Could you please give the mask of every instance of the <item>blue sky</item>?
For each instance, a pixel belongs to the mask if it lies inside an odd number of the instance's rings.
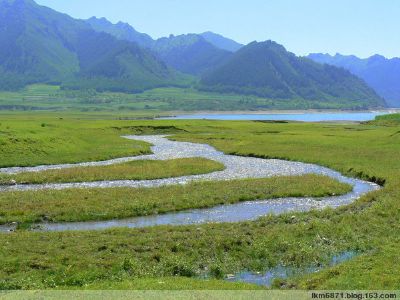
[[[88,18],[92,16],[105,17],[114,22],[121,21],[128,22],[139,31],[148,33],[155,38],[171,34],[196,33],[207,31],[213,31],[234,39],[242,43],[246,43],[256,40],[260,41],[271,39],[283,44],[287,49],[299,55],[303,55],[313,52],[352,54],[365,57],[378,53],[389,57],[400,56],[400,1],[396,0],[112,0],[36,0],[40,4],[45,5],[78,18]]]

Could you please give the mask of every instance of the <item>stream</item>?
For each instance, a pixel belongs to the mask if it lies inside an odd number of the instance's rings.
[[[228,205],[222,205],[211,208],[195,209],[179,212],[117,220],[62,223],[42,223],[37,225],[31,230],[40,231],[100,230],[119,227],[140,228],[162,225],[182,225],[248,221],[270,214],[279,214],[291,212],[303,212],[315,209],[334,208],[350,204],[365,194],[380,188],[377,184],[344,176],[338,172],[319,165],[273,159],[265,159],[227,155],[206,144],[182,142],[168,140],[166,136],[125,136],[124,138],[144,141],[150,143],[153,154],[95,162],[29,167],[0,168],[0,173],[13,174],[24,172],[38,172],[48,170],[63,169],[81,166],[102,166],[137,160],[164,160],[194,157],[202,157],[220,162],[226,166],[225,170],[206,174],[151,180],[142,180],[138,181],[130,180],[72,183],[50,184],[33,184],[5,186],[0,186],[0,192],[46,190],[51,189],[56,190],[76,188],[158,187],[167,185],[186,184],[195,181],[218,181],[251,178],[264,178],[276,176],[299,176],[307,174],[317,174],[331,177],[339,181],[353,186],[353,190],[345,195],[320,198],[304,197],[292,198],[268,199],[244,202]],[[16,229],[16,224],[0,226],[0,232],[8,232]]]

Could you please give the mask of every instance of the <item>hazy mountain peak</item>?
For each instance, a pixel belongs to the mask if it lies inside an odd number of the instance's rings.
[[[5,3],[3,4],[18,5],[38,5],[32,0],[0,0],[0,4],[1,4]]]
[[[376,54],[372,56],[367,60],[370,62],[383,62],[387,60],[386,57],[383,56],[378,54]]]
[[[291,55],[295,55],[292,53],[288,52],[284,46],[274,41],[270,40],[265,40],[267,41],[260,41],[262,42],[254,41],[252,42],[240,49],[238,52],[251,50],[258,53],[258,54],[262,55],[265,53],[273,52],[274,53],[286,53]]]
[[[33,7],[40,7],[32,0],[0,0],[0,5],[16,9],[23,9]]]
[[[206,40],[200,35],[190,33],[192,34],[172,35],[156,40],[152,48],[152,50],[171,66],[180,71],[186,73],[197,75],[201,74],[217,66],[230,57],[231,52],[217,48]]]
[[[153,39],[148,35],[137,31],[129,24],[121,21],[116,24],[114,24],[105,18],[99,18],[93,17],[85,21],[93,28],[93,29],[100,32],[104,32],[112,35],[121,40],[125,40],[138,43],[141,47],[150,48],[153,44]]]
[[[265,40],[267,41],[257,42],[258,41],[253,42],[255,45],[264,46],[266,47],[273,48],[281,50],[286,51],[286,48],[282,45],[272,40]]]
[[[200,34],[203,38],[216,47],[220,49],[226,50],[231,52],[235,52],[239,50],[243,45],[231,39],[225,37],[219,34],[209,31]]]
[[[202,73],[225,60],[230,54],[230,52],[220,49],[210,43],[200,35],[191,33],[187,34],[176,35],[172,34],[168,37],[164,37],[154,41],[147,35],[139,33],[132,27],[128,23],[120,22],[113,24],[107,21],[107,24],[96,18],[92,18],[87,21],[95,30],[108,33],[116,37],[121,40],[135,41],[142,46],[150,49],[169,65],[182,72],[197,75]]]
[[[203,39],[202,37],[196,34],[194,34],[188,33],[190,34],[185,34],[177,35],[171,34],[167,37],[163,37],[158,39],[156,42],[155,47],[171,47],[169,48],[180,46],[185,46],[190,45]]]
[[[104,17],[96,18],[98,17],[94,16],[90,18],[89,17],[88,21],[95,22],[97,22],[107,24],[113,24]]]
[[[125,22],[120,21],[115,25],[121,28],[124,28],[130,30],[128,29],[133,28],[130,24]]]
[[[389,107],[400,107],[400,88],[399,84],[400,80],[400,59],[396,58],[388,59],[381,55],[374,55],[366,59],[362,59],[353,55],[343,56],[345,55],[335,55],[335,56],[316,54],[310,54],[309,57],[315,61],[321,63],[329,64],[335,66],[344,68],[355,75],[360,77],[382,97],[385,99]]]

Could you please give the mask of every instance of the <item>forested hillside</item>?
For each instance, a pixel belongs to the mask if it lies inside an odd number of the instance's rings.
[[[298,57],[292,53],[288,52],[283,46],[271,41],[258,43],[254,42],[244,47],[237,52],[224,64],[215,70],[204,75],[201,81],[200,88],[207,91],[236,93],[254,95],[276,99],[318,99],[322,100],[337,99],[337,101],[348,101],[367,106],[380,106],[384,104],[382,99],[360,79],[343,69],[327,65],[318,64],[307,58]]]

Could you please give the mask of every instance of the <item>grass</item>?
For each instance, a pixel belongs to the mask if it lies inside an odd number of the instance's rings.
[[[104,122],[98,121],[88,122],[77,119],[68,121],[62,118],[54,116],[50,117],[12,116],[14,117],[3,117],[0,122],[0,167],[27,166],[32,166],[44,164],[74,163],[81,162],[105,160],[120,157],[132,156],[150,153],[150,145],[144,142],[125,139],[121,138],[118,131],[113,128],[105,126]]]
[[[75,221],[106,220],[151,215],[194,208],[200,208],[211,207],[222,204],[229,204],[251,200],[287,197],[311,196],[316,197],[330,196],[334,194],[345,194],[351,190],[351,186],[336,181],[330,178],[316,175],[305,175],[297,177],[277,177],[262,179],[239,180],[218,182],[202,182],[185,185],[164,186],[157,188],[144,188],[78,189],[25,192],[18,192],[0,193],[0,223],[8,223],[12,222],[31,223],[43,221]]]
[[[374,124],[378,124],[382,126],[398,126],[400,123],[400,113],[395,113],[397,114],[390,114],[386,115],[378,116],[375,121],[373,121]]]
[[[159,279],[182,276],[194,278],[205,273],[216,279],[242,270],[263,271],[278,265],[297,266],[321,265],[328,262],[333,255],[346,251],[355,251],[363,254],[349,261],[315,274],[279,281],[282,288],[331,289],[400,289],[400,275],[398,267],[400,240],[400,189],[400,144],[399,125],[393,124],[389,126],[378,121],[365,124],[318,124],[255,122],[181,121],[101,121],[79,120],[79,125],[107,132],[113,127],[121,129],[112,129],[116,139],[121,132],[156,131],[162,126],[175,130],[175,139],[208,143],[227,153],[270,158],[274,157],[320,164],[340,171],[348,175],[379,182],[385,185],[383,189],[369,194],[350,205],[337,209],[263,217],[256,221],[233,224],[217,224],[171,227],[166,226],[142,229],[119,229],[91,232],[39,233],[21,231],[11,234],[0,235],[0,287],[4,289],[72,287],[83,288],[87,285],[105,284],[116,285],[136,279]],[[27,129],[43,122],[31,115],[32,121],[22,123],[23,118],[19,117],[20,130],[16,132],[16,136],[26,134]],[[23,154],[10,151],[5,158],[8,162],[25,160]],[[189,280],[186,288],[207,288],[207,282]],[[68,125],[70,136],[76,135],[72,125]],[[68,155],[77,156],[75,147]],[[6,124],[12,121],[6,118],[0,122]],[[65,123],[75,123],[74,118]],[[40,143],[30,146],[35,149]],[[57,147],[62,148],[64,140]]]
[[[400,121],[400,113],[394,113],[396,114],[392,114],[377,116],[376,119],[377,121],[388,120],[395,120]]]
[[[398,258],[398,241],[391,243],[389,242],[384,245],[382,245],[367,255],[363,255],[339,266],[326,270],[314,275],[310,278],[301,277],[295,280],[291,280],[291,283],[302,289],[318,288],[319,289],[334,289],[340,287],[342,289],[351,289],[355,286],[361,289],[379,290],[382,289],[399,289],[399,283],[398,279],[400,275],[400,270],[395,267],[390,267]]]
[[[187,290],[196,289],[219,290],[253,290],[258,289],[262,290],[264,288],[250,284],[235,282],[236,283],[213,279],[201,280],[185,277],[180,277],[176,276],[174,277],[152,278],[141,278],[129,279],[113,282],[107,281],[94,283],[84,287],[85,290],[158,290]]]
[[[224,165],[218,162],[203,158],[185,158],[163,161],[157,161],[145,160],[133,161],[107,166],[73,167],[73,168],[50,170],[38,172],[26,172],[13,175],[0,174],[0,185],[6,185],[13,181],[19,184],[32,184],[55,183],[106,181],[109,180],[145,180],[166,178],[209,173],[224,170]]]
[[[354,102],[345,100],[313,101],[300,99],[282,100],[274,100],[260,97],[244,95],[213,93],[201,91],[191,88],[158,88],[135,94],[108,92],[97,92],[93,90],[63,90],[58,86],[35,84],[17,92],[8,92],[0,91],[0,110],[9,111],[32,111],[36,112],[63,111],[96,112],[132,113],[137,114],[143,111],[154,116],[166,111],[189,111],[210,110],[214,111],[245,110],[288,109],[349,109],[359,106]]]

